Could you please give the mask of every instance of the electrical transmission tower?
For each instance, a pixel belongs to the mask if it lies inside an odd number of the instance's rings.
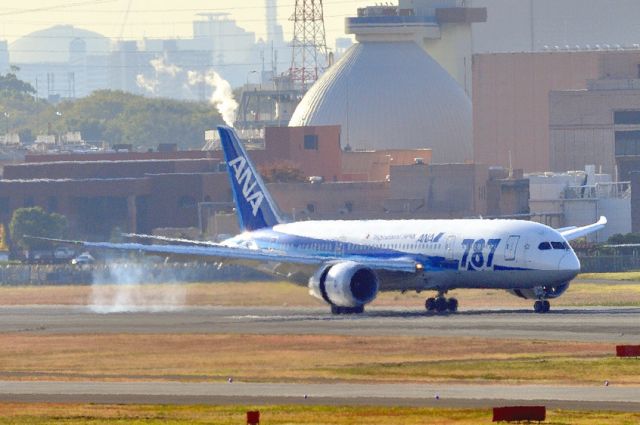
[[[295,0],[295,11],[290,20],[294,22],[294,30],[292,44],[292,60],[289,72],[292,80],[300,85],[303,91],[315,82],[326,66],[328,61],[323,12],[323,5],[322,0]]]

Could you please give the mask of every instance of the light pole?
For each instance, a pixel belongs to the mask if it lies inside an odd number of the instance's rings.
[[[57,132],[58,139],[57,144],[61,146],[62,144],[61,133],[59,128]],[[57,112],[55,113],[57,117],[62,117],[63,114],[59,111],[55,111]]]

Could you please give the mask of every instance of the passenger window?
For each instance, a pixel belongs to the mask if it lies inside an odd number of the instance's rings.
[[[552,249],[551,244],[548,242],[543,242],[539,244],[538,249],[541,250],[548,250]]]

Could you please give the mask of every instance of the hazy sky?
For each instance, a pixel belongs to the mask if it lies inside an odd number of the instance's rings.
[[[59,24],[67,24],[95,31],[111,38],[137,39],[142,37],[159,38],[178,37],[187,38],[192,35],[192,22],[198,12],[229,12],[239,25],[250,31],[255,31],[257,37],[263,36],[265,31],[265,0],[164,0],[160,1],[140,0],[23,0],[16,2],[0,0],[0,38],[10,42],[33,31]],[[374,4],[376,0],[325,0],[324,4],[325,22],[328,46],[334,48],[334,39],[344,35],[344,17],[355,15],[357,7]],[[292,23],[287,20],[294,11],[295,0],[278,0],[278,19],[288,37],[292,31]]]

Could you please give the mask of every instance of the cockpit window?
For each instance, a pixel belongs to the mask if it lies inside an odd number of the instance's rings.
[[[568,246],[563,242],[551,242],[553,249],[564,250],[568,249]]]
[[[538,249],[541,250],[548,250],[552,249],[551,244],[548,242],[543,242],[539,244]]]

